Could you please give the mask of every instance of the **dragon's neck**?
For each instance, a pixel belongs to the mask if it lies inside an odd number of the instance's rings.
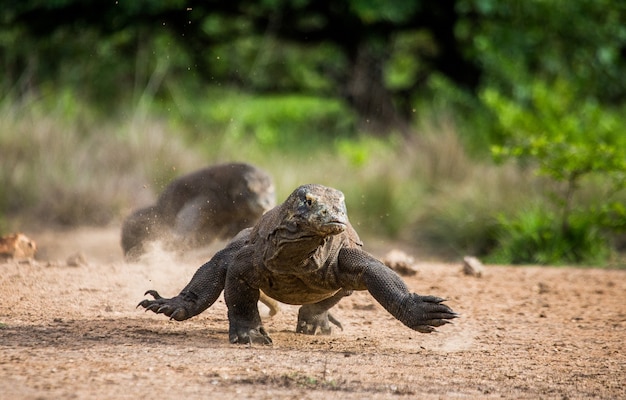
[[[319,269],[324,263],[324,248],[329,238],[316,235],[308,235],[302,232],[296,233],[279,229],[269,238],[268,245],[265,252],[265,266],[276,273],[306,273]]]

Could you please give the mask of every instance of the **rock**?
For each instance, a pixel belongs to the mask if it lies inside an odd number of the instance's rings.
[[[475,257],[469,256],[463,257],[463,272],[465,275],[478,277],[482,277],[484,270],[484,265]]]
[[[386,254],[382,259],[383,263],[396,272],[401,275],[408,276],[414,276],[417,272],[414,266],[415,262],[414,258],[402,251],[397,249],[393,249]]]
[[[14,233],[0,237],[0,259],[10,259],[25,260],[34,258],[37,248],[36,243],[25,235],[21,233]]]
[[[546,284],[543,282],[539,282],[535,287],[535,291],[539,294],[545,294],[550,292],[551,291],[550,286]]]
[[[88,264],[85,257],[82,253],[79,252],[74,254],[70,255],[66,261],[67,266],[76,267],[80,267],[85,266]]]

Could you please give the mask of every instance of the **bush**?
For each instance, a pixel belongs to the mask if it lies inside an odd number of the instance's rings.
[[[498,248],[488,257],[487,261],[500,264],[537,264],[548,265],[571,264],[601,265],[606,263],[611,251],[606,239],[602,234],[598,224],[583,214],[573,214],[568,218],[566,230],[561,225],[561,217],[554,212],[541,207],[535,206],[521,211],[512,217],[500,216],[497,236],[498,240]]]
[[[626,120],[623,112],[602,107],[592,98],[582,99],[576,96],[572,88],[564,82],[558,81],[550,85],[543,82],[536,82],[531,85],[531,95],[526,103],[511,100],[492,90],[483,92],[483,101],[493,110],[505,141],[503,145],[491,147],[494,157],[498,160],[512,158],[518,160],[522,166],[533,168],[541,175],[548,177],[553,183],[551,192],[544,195],[554,212],[547,214],[532,210],[520,215],[501,219],[505,236],[500,242],[501,251],[514,261],[549,263],[564,262],[596,262],[607,256],[606,245],[599,245],[604,239],[599,233],[606,230],[615,230],[624,225],[623,214],[621,223],[610,222],[606,214],[620,215],[616,200],[626,186]],[[595,181],[602,181],[598,187],[602,194],[594,199],[582,199],[580,195],[584,187]]]

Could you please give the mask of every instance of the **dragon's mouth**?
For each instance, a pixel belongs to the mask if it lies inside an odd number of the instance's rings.
[[[346,223],[342,221],[336,220],[332,221],[330,221],[325,224],[325,225],[330,226],[345,227],[346,225]]]
[[[341,221],[330,221],[324,224],[324,230],[329,231],[327,232],[338,233],[344,231],[346,228],[346,223]]]

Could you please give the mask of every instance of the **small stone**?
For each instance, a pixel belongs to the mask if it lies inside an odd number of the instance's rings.
[[[536,287],[535,290],[536,288],[537,293],[542,294],[549,293],[550,291],[550,287],[546,284],[543,282],[539,282]]]
[[[70,255],[66,261],[66,264],[71,267],[80,267],[85,266],[88,264],[85,257],[81,252]]]
[[[402,251],[401,250],[393,249],[384,256],[382,260],[384,264],[401,275],[406,276],[414,276],[417,272],[414,267],[415,262],[414,258]]]
[[[469,256],[463,257],[463,272],[465,275],[477,277],[482,277],[484,270],[484,265],[475,257]]]
[[[11,234],[0,237],[0,259],[8,259],[25,260],[33,258],[37,250],[36,242],[21,233],[13,233]]]

